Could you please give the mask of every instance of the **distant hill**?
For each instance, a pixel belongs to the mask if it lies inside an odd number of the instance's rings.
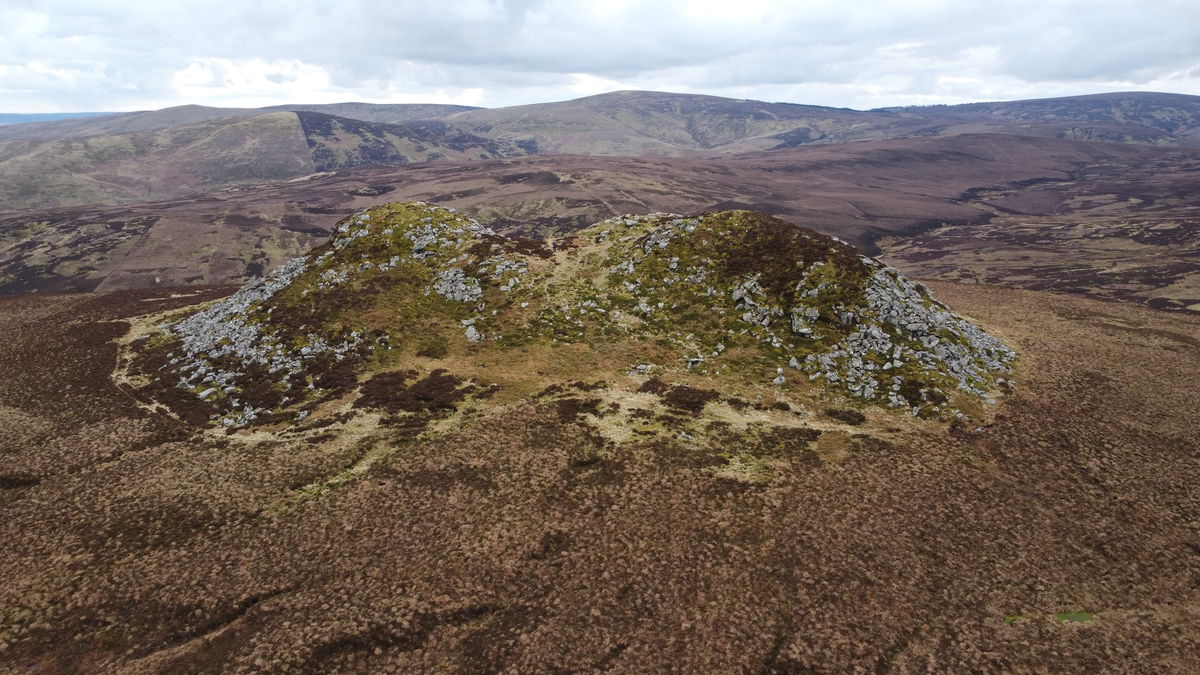
[[[375,104],[352,102],[329,104],[291,104],[267,107],[260,110],[280,110],[298,112],[312,112],[364,121],[386,123],[397,123],[418,120],[428,120],[437,119],[456,113],[479,109],[471,106],[435,104]]]
[[[602,155],[630,155],[691,156],[711,154],[731,154],[804,144],[886,138],[907,135],[924,126],[920,120],[888,112],[866,112],[826,107],[732,99],[710,96],[638,91],[621,91],[562,102],[470,111],[447,116],[444,121],[467,126],[475,133],[496,138],[534,140],[542,152]]]
[[[949,106],[926,106],[880,109],[872,112],[896,113],[915,119],[946,122],[959,127],[981,124],[989,125],[987,129],[1082,140],[1143,143],[1200,147],[1200,96],[1149,92],[1117,92],[1092,95],[1002,102],[973,103]]]
[[[69,113],[0,113],[0,126],[61,120],[84,117],[105,115],[110,113],[96,112],[73,112]]]
[[[812,144],[966,133],[1005,133],[1063,139],[1189,146],[1200,146],[1200,96],[1135,92],[1011,102],[881,109],[867,111],[661,92],[621,91],[562,102],[470,111],[447,116],[444,121],[468,126],[474,133],[495,138],[534,140],[542,152],[605,155],[713,156]]]
[[[946,137],[982,133],[1060,139],[1200,148],[1200,97],[1139,92],[995,103],[895,108],[868,111],[661,92],[621,91],[568,101],[493,109],[472,109],[464,106],[348,103],[305,105],[294,104],[254,109],[218,108],[190,105],[159,110],[0,126],[0,210],[141,201],[241,185],[287,180],[312,173],[362,166],[448,159],[485,159],[536,154],[574,154],[600,156],[718,157],[812,145],[923,137]]]
[[[308,144],[315,169],[323,171],[369,165],[396,164],[439,159],[482,159],[517,156],[536,152],[536,146],[486,138],[466,132],[457,127],[434,120],[392,124],[375,123],[314,112],[295,112]]]
[[[398,164],[435,159],[475,159],[521,155],[530,152],[516,144],[476,136],[435,121],[395,125],[366,122],[311,112],[276,112],[249,116],[206,119],[179,126],[162,126],[168,114],[194,119],[206,116],[212,109],[194,107],[124,118],[119,126],[131,130],[59,140],[0,140],[0,207],[17,208],[108,204],[159,199],[239,185],[287,180],[333,169],[378,164]]]
[[[431,104],[373,104],[347,103],[307,105],[303,104],[271,106],[263,108],[230,108],[195,105],[176,106],[153,111],[141,111],[122,113],[100,113],[72,114],[73,119],[22,120],[29,123],[0,129],[0,140],[52,140],[175,128],[205,121],[235,117],[249,117],[274,112],[315,112],[373,122],[393,123],[422,119],[434,119],[453,113],[474,109],[466,106]]]
[[[108,114],[90,117],[7,126],[0,129],[0,141],[14,140],[31,141],[57,140],[167,129],[218,119],[259,114],[263,112],[252,109],[220,108],[196,105],[184,105],[158,110]]]
[[[710,210],[749,209],[764,211],[873,251],[880,237],[902,236],[943,225],[978,226],[995,217],[995,206],[1011,208],[1018,196],[1033,200],[1024,213],[1072,213],[1069,195],[1036,210],[1050,183],[1068,182],[1088,165],[1112,167],[1103,193],[1128,195],[1126,205],[1106,207],[1111,217],[1159,222],[1188,216],[1195,193],[1187,172],[1168,168],[1188,166],[1196,152],[1134,145],[1087,143],[999,134],[976,134],[799,147],[714,159],[602,157],[555,155],[351,168],[299,180],[184,196],[157,202],[102,207],[94,205],[0,213],[0,293],[103,290],[153,285],[215,284],[244,281],[319,243],[338,219],[357,210],[390,201],[415,200],[454,207],[505,233],[562,234],[618,214],[659,211],[692,214]],[[328,134],[309,131],[314,142],[341,151],[353,146],[341,118],[327,118]],[[981,187],[1017,191],[1000,204],[978,203],[974,196]],[[275,147],[305,148],[302,130],[276,131]],[[1145,246],[1133,250],[1154,251],[1153,258],[1138,264],[1148,269],[1170,259]],[[378,138],[363,131],[360,147],[371,149]]]

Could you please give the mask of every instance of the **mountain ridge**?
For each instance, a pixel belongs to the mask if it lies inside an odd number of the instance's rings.
[[[357,119],[368,122],[394,123],[422,119],[433,119],[447,114],[473,109],[472,107],[446,104],[373,104],[356,102],[329,104],[286,104],[252,108],[217,107],[194,104],[186,104],[154,110],[136,111],[121,113],[95,113],[93,117],[10,125],[0,129],[0,140],[48,140],[166,129],[198,122],[237,117],[248,117],[279,112],[313,112]],[[338,113],[351,111],[358,117]]]
[[[292,179],[306,175],[297,169],[281,176],[279,162],[321,171],[375,164],[451,159],[474,159],[532,154],[579,154],[597,156],[720,157],[795,147],[898,138],[994,133],[1085,141],[1200,147],[1200,97],[1156,94],[1113,94],[1004,103],[866,111],[663,92],[620,91],[561,102],[503,108],[466,110],[455,106],[345,104],[280,106],[264,109],[226,109],[192,106],[41,124],[0,126],[0,158],[22,156],[30,159],[14,166],[0,159],[0,208],[116,203],[171,196],[250,183]],[[101,144],[108,154],[114,145],[168,146],[189,135],[201,135],[214,125],[240,129],[239,134],[227,134],[222,152],[246,172],[223,179],[218,171],[203,181],[190,179],[173,186],[171,176],[194,174],[185,162],[188,153],[161,152],[143,157],[136,171],[166,176],[151,186],[98,164],[93,149]],[[309,150],[287,144],[291,157],[270,159],[285,146],[255,135],[253,121],[280,114],[294,114]],[[345,112],[371,120],[333,115],[344,122],[305,125],[332,112]],[[309,128],[329,130],[313,136]]]
[[[279,111],[244,116],[216,117],[179,126],[46,141],[0,140],[0,204],[8,207],[97,205],[173,197],[242,185],[294,179],[337,168],[441,159],[473,159],[528,154],[533,146],[480,137],[434,120],[389,124],[348,119],[311,111]],[[214,109],[187,109],[185,115],[202,118],[214,114]]]

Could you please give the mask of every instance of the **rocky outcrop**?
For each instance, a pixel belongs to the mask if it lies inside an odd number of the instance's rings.
[[[792,391],[815,387],[834,395],[931,416],[959,416],[962,399],[986,400],[1004,377],[1015,354],[1004,343],[940,305],[925,288],[842,242],[757,213],[733,210],[691,217],[663,214],[618,217],[600,222],[559,245],[557,254],[539,243],[506,239],[449,209],[412,203],[383,206],[342,221],[329,243],[251,283],[228,298],[166,328],[161,344],[177,385],[211,408],[213,422],[236,427],[301,406],[352,384],[358,365],[382,350],[398,354],[488,349],[514,356],[527,345],[651,343],[676,355],[671,363],[614,365],[613,371],[639,376],[673,370],[716,379],[732,377]],[[431,351],[420,344],[448,345]]]

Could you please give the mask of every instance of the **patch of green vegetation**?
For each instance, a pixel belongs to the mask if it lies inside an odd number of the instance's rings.
[[[689,218],[658,215],[603,220],[552,249],[540,242],[499,237],[450,209],[414,202],[379,206],[344,219],[329,242],[311,251],[302,272],[271,297],[239,310],[261,344],[294,357],[301,370],[258,372],[235,363],[216,364],[220,369],[248,373],[229,390],[206,396],[215,405],[234,399],[263,410],[262,423],[293,419],[299,407],[351,392],[370,371],[412,367],[412,356],[442,361],[430,367],[461,373],[490,361],[506,371],[522,353],[536,353],[545,363],[528,364],[541,377],[573,378],[581,353],[613,355],[601,367],[619,373],[645,363],[662,373],[721,379],[719,386],[776,386],[788,396],[804,395],[825,383],[808,384],[804,357],[829,353],[872,313],[865,295],[875,269],[852,247],[768,216],[746,211],[717,212]],[[861,358],[874,371],[902,378],[898,394],[913,405],[927,405],[941,375],[912,362],[893,368],[886,354],[870,352]],[[775,456],[756,452],[731,457],[723,472],[740,480],[768,479]],[[884,327],[897,344],[920,347],[898,329]],[[810,309],[803,317],[809,328],[793,328],[792,311]],[[204,388],[193,386],[192,398]]]
[[[18,244],[35,236],[46,229],[51,225],[51,221],[31,221],[19,226],[0,232],[0,248],[6,248]]]
[[[299,488],[292,494],[295,500],[300,501],[322,497],[357,478],[363,471],[356,471],[353,467],[344,470],[322,481]]]
[[[1069,622],[1080,623],[1084,623],[1094,620],[1094,614],[1083,611],[1067,611],[1054,614],[1056,620],[1060,623]]]
[[[747,453],[740,452],[732,455],[726,463],[719,466],[706,468],[705,471],[715,476],[735,480],[742,482],[760,484],[772,482],[778,477],[779,472],[768,466],[761,460]]]
[[[449,342],[445,336],[436,333],[425,336],[418,341],[416,355],[436,359],[444,358],[449,353]]]
[[[1011,614],[1004,617],[1003,621],[1006,626],[1010,626],[1014,625],[1017,621],[1029,618],[1025,615],[1021,614]]]

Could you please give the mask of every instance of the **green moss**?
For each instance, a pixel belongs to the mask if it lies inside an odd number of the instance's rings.
[[[726,463],[718,466],[705,468],[705,471],[716,476],[751,483],[768,483],[776,479],[779,475],[777,471],[763,464],[761,460],[748,453],[736,453],[730,457]]]
[[[445,336],[436,333],[425,336],[418,341],[417,355],[437,359],[443,358],[449,353],[449,342]]]
[[[1054,614],[1056,620],[1060,623],[1069,622],[1080,623],[1084,623],[1094,620],[1094,615],[1090,613],[1082,611],[1067,611]]]
[[[758,385],[769,383],[790,359],[828,352],[857,327],[837,315],[842,307],[865,313],[865,290],[874,272],[853,248],[775,219],[747,211],[720,212],[696,218],[646,217],[630,224],[609,220],[579,232],[580,240],[598,242],[556,254],[559,261],[548,263],[549,249],[468,230],[470,220],[439,207],[409,203],[381,206],[343,220],[334,238],[308,255],[309,267],[286,288],[247,312],[247,319],[294,353],[320,340],[333,344],[344,342],[353,331],[373,339],[386,335],[379,352],[355,354],[352,360],[359,372],[417,354],[430,359],[479,358],[509,359],[512,350],[536,343],[556,344],[625,345],[627,353],[655,353],[656,362],[682,370],[690,357],[705,357],[693,374],[724,373]],[[913,405],[931,403],[921,390],[947,385],[949,379],[910,364],[896,370],[876,371],[882,378],[903,377],[902,395]],[[438,273],[454,267],[481,284],[482,298],[477,302],[453,301],[429,290]],[[325,363],[307,376],[331,392],[354,383],[344,364]],[[810,337],[792,334],[789,313],[796,306],[817,308]],[[482,343],[466,343],[463,320],[468,320],[487,337]],[[733,290],[756,285],[751,305],[739,306]],[[491,277],[500,262],[523,264],[526,274],[509,271]],[[788,370],[785,391],[805,390],[800,377]],[[919,347],[895,329],[884,326],[898,344]],[[422,237],[427,257],[414,258],[413,237]],[[772,319],[768,327],[754,321],[760,304]],[[888,359],[876,353],[865,360],[881,367]],[[513,291],[499,289],[511,278],[519,279]],[[265,398],[280,388],[260,387]],[[427,233],[438,232],[437,241],[428,241]]]
[[[19,226],[0,232],[0,247],[6,248],[18,244],[35,236],[46,229],[51,225],[51,221],[31,221]]]

